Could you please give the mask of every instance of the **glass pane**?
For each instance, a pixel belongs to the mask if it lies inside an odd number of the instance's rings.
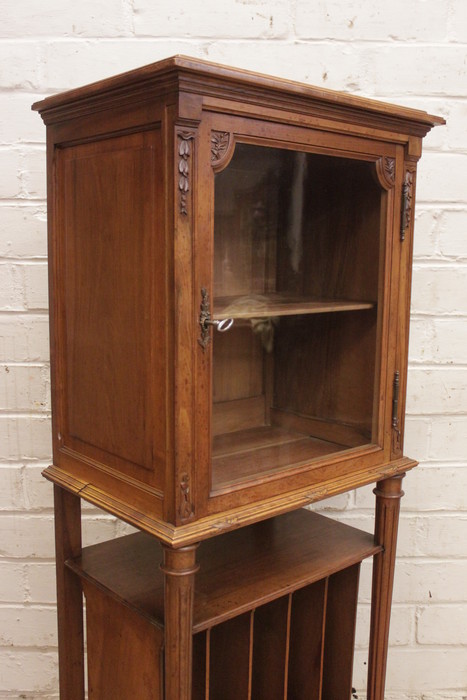
[[[213,489],[253,479],[376,440],[376,422],[379,271],[382,197],[372,163],[238,143],[229,166],[215,178],[214,286],[214,320],[234,319],[230,330],[213,332]]]

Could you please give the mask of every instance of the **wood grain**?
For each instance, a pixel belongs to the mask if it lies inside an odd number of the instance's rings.
[[[88,683],[88,700],[128,700],[133,697],[142,700],[163,699],[163,635],[160,629],[148,622],[124,604],[113,599],[94,586],[85,582],[84,589],[86,600]]]
[[[58,626],[59,670],[59,687],[61,700],[84,700],[85,695],[84,674],[84,649],[82,589],[80,581],[66,566],[66,561],[70,558],[79,557],[81,553],[81,519],[80,498],[57,486],[54,487],[55,542]]]
[[[287,594],[291,591],[323,578],[344,567],[349,566],[380,550],[370,535],[306,510],[297,510],[275,519],[244,528],[201,543],[197,557],[200,567],[196,580],[193,615],[193,629],[196,633],[277,598]],[[68,566],[80,576],[106,589],[110,595],[124,601],[161,627],[164,623],[163,580],[159,568],[162,556],[161,547],[155,539],[143,533],[137,533],[122,538],[85,548],[80,559],[68,561]]]

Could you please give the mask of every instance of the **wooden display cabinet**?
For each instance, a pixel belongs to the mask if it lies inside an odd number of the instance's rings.
[[[36,103],[47,127],[53,431],[54,461],[44,475],[55,483],[62,700],[82,699],[82,587],[88,600],[89,698],[130,698],[137,682],[138,698],[229,698],[318,698],[338,700],[349,696],[358,563],[366,556],[375,555],[368,698],[382,700],[401,478],[416,462],[403,456],[403,441],[415,181],[422,137],[442,119],[420,112],[183,57],[176,57]],[[359,533],[353,537],[351,566],[338,543],[346,538],[340,525],[293,513],[298,507],[377,481],[376,540],[362,552]],[[147,533],[81,554],[79,498],[92,502]],[[275,532],[285,526],[328,549],[328,566],[320,571],[313,553],[296,542],[291,551],[311,569],[300,579],[284,539],[280,552],[291,572],[286,587],[276,586],[277,569],[256,567],[258,537],[264,550],[275,549]],[[242,610],[221,605],[209,622],[197,623],[201,580],[214,602],[221,595],[223,566],[237,582]],[[139,548],[139,566],[150,565],[144,585],[131,574],[133,544]],[[154,564],[161,557],[166,593],[147,609],[145,599],[163,586]],[[263,577],[262,585],[244,592],[241,583],[245,569]],[[310,644],[317,648],[318,670],[303,673]],[[329,670],[338,656],[343,658],[339,682]],[[122,636],[132,638],[131,653],[114,642]],[[346,618],[343,652],[336,620]],[[310,605],[309,626],[296,631]],[[95,665],[106,648],[106,668]],[[118,684],[114,670],[125,656]],[[154,661],[163,648],[163,671]],[[104,580],[109,570],[121,584]],[[201,572],[195,575],[198,543]],[[143,600],[130,586],[144,588]]]

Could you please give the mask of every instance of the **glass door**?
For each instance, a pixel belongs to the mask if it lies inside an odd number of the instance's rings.
[[[213,330],[212,491],[262,478],[276,472],[308,464],[328,455],[377,442],[378,359],[379,355],[380,266],[382,239],[382,191],[374,175],[374,162],[241,143],[237,143],[230,164],[215,176],[213,320],[218,330]]]

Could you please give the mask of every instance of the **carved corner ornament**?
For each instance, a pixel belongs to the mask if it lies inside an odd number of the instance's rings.
[[[229,147],[230,141],[230,132],[213,131],[211,133],[211,161],[215,163],[216,162],[221,160],[226,154]]]
[[[377,171],[378,179],[382,187],[388,190],[394,187],[395,181],[395,159],[392,157],[384,156],[378,160],[376,165]]]
[[[190,189],[190,168],[191,146],[190,142],[195,136],[194,132],[188,131],[180,131],[178,134],[178,154],[179,158],[178,163],[179,180],[178,184],[180,195],[180,213],[184,215],[188,215],[187,202],[187,195]]]
[[[194,514],[193,506],[191,502],[191,498],[190,479],[188,474],[184,473],[181,478],[180,485],[181,496],[180,505],[180,517],[183,522],[192,518]]]

